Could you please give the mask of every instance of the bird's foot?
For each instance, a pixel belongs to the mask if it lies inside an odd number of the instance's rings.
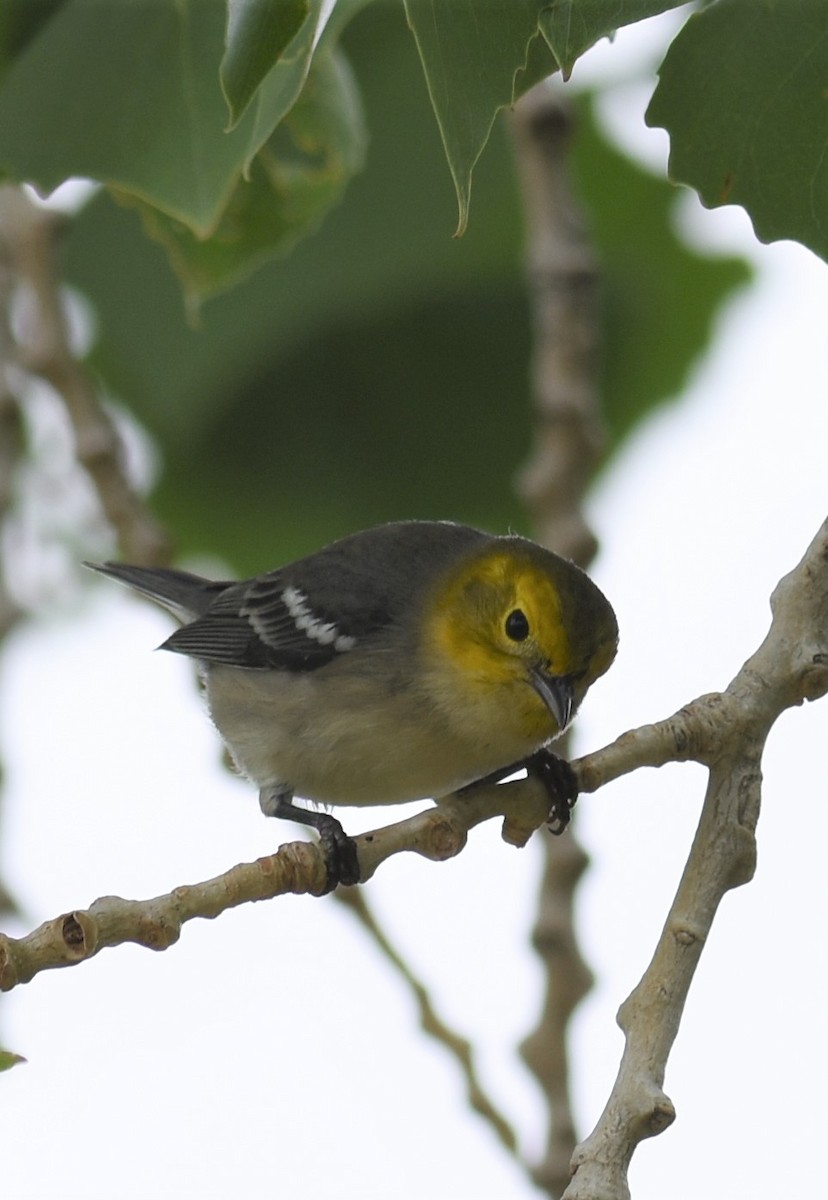
[[[340,822],[329,813],[314,814],[319,819],[315,826],[319,834],[321,847],[325,858],[327,875],[325,894],[335,889],[338,885],[353,886],[360,882],[360,871],[355,840],[346,834]]]
[[[577,777],[569,762],[557,756],[547,749],[543,748],[526,760],[527,771],[543,783],[550,801],[550,808],[547,824],[549,831],[557,837],[565,831],[570,822],[572,809],[578,797],[579,791]]]
[[[569,763],[543,747],[528,758],[499,769],[459,789],[458,794],[462,795],[480,786],[496,784],[523,768],[542,782],[550,801],[550,808],[547,822],[550,833],[557,836],[563,833],[570,822],[572,809],[578,797],[579,790],[576,775]]]
[[[339,885],[351,886],[360,882],[360,872],[355,841],[345,833],[340,822],[329,813],[308,810],[292,803],[293,794],[291,790],[280,787],[262,788],[260,795],[260,807],[266,816],[292,820],[315,829],[318,835],[326,866],[326,885],[323,895],[331,892]]]

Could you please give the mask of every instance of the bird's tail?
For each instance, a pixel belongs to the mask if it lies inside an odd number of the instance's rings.
[[[189,621],[204,613],[217,594],[230,585],[225,582],[215,582],[187,572],[169,568],[144,567],[114,562],[97,563],[85,562],[86,567],[113,578],[136,590],[160,604],[180,620]]]

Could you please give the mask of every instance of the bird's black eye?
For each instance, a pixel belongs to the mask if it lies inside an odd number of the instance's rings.
[[[515,609],[508,614],[505,621],[505,631],[507,636],[512,640],[518,642],[525,640],[529,634],[529,623],[527,618],[523,611],[519,609]]]

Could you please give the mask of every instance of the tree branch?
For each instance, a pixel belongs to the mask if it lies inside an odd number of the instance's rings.
[[[0,239],[0,646],[24,615],[8,584],[8,563],[9,553],[7,536],[10,517],[14,508],[19,469],[24,456],[24,435],[20,400],[11,369],[14,362],[14,340],[11,325],[11,307],[16,284],[10,250]],[[0,913],[14,913],[17,909],[16,902],[2,880],[0,880]],[[3,780],[3,770],[0,762],[0,788]]]
[[[72,350],[57,266],[57,243],[66,218],[33,202],[22,187],[0,186],[0,240],[7,249],[31,310],[17,341],[15,359],[22,369],[47,381],[62,401],[74,434],[76,457],[93,484],[106,518],[115,530],[122,553],[132,561],[147,564],[168,562],[171,548],[166,532],[153,518],[127,478],[119,436],[89,374]]]
[[[783,710],[828,693],[828,524],[826,520],[798,566],[780,581],[771,600],[773,620],[767,637],[723,693],[701,697],[665,721],[626,734],[611,745],[575,765],[586,790],[591,790],[639,765],[659,766],[668,761],[693,759],[709,766],[709,779],[700,821],[682,878],[649,967],[619,1012],[619,1023],[625,1036],[625,1048],[613,1091],[593,1133],[574,1151],[572,1181],[564,1194],[565,1200],[629,1200],[628,1167],[638,1142],[667,1128],[676,1114],[663,1089],[666,1062],[678,1029],[690,984],[721,899],[728,890],[751,880],[756,862],[755,830],[760,808],[762,751],[770,729]]]
[[[582,512],[582,500],[605,444],[596,367],[602,327],[599,302],[600,270],[570,178],[570,156],[574,127],[572,107],[555,80],[548,80],[529,91],[515,107],[511,127],[527,226],[526,275],[533,316],[532,386],[534,415],[532,452],[518,479],[516,487],[529,512],[537,538],[549,548],[587,567],[598,546]],[[550,1114],[544,1158],[532,1169],[532,1178],[552,1196],[559,1196],[567,1184],[576,1135],[570,1096],[567,1033],[573,1012],[594,982],[578,945],[574,914],[576,887],[589,862],[573,831],[565,838],[545,839],[545,864],[532,940],[545,971],[545,995],[537,1026],[521,1045],[522,1055],[544,1092]],[[562,741],[562,753],[567,754],[568,740]]]
[[[517,479],[517,489],[529,512],[538,541],[586,567],[593,558],[598,545],[580,507],[606,444],[597,378],[601,331],[599,266],[572,183],[569,162],[575,122],[572,106],[551,79],[532,89],[516,104],[511,125],[527,223],[527,273],[533,312],[534,337],[532,379],[535,418],[532,455]]]
[[[209,881],[178,887],[167,894],[143,902],[107,896],[96,900],[89,909],[62,914],[19,939],[0,934],[0,990],[7,991],[30,980],[43,970],[74,965],[90,958],[103,949],[132,941],[153,950],[165,950],[177,941],[184,923],[195,918],[212,919],[234,906],[290,893],[318,895],[325,893],[327,874],[323,853],[315,843],[297,842],[283,845],[274,855],[236,866]],[[504,816],[503,839],[518,848],[547,820],[549,804],[545,789],[532,777],[504,785],[481,787],[472,794],[452,797],[437,806],[401,822],[355,837],[363,882],[369,880],[382,863],[397,852],[412,851],[437,862],[451,858],[463,849],[469,829],[497,815]]]

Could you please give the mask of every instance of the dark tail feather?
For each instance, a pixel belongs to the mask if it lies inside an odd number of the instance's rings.
[[[191,620],[203,614],[215,598],[217,594],[230,585],[225,582],[215,582],[184,571],[167,568],[152,568],[112,562],[99,563],[85,562],[85,566],[127,585],[160,604],[181,620]]]

